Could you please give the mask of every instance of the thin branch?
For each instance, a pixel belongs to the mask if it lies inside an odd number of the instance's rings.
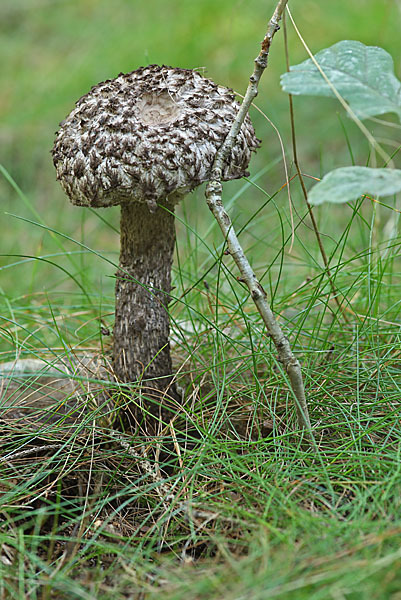
[[[241,247],[229,216],[225,210],[222,201],[222,182],[223,167],[233,148],[238,134],[245,119],[251,104],[258,92],[258,85],[261,77],[267,66],[269,52],[273,37],[279,29],[279,24],[288,0],[279,0],[273,15],[268,24],[267,31],[262,43],[260,54],[256,57],[254,70],[250,78],[248,87],[239,111],[224,142],[216,155],[212,171],[212,178],[206,188],[206,200],[209,208],[216,219],[227,242],[229,252],[233,258],[241,274],[241,279],[247,286],[258,310],[276,347],[279,360],[288,376],[294,396],[299,426],[311,435],[311,426],[300,364],[293,354],[288,340],[275,318],[267,299],[267,294],[257,279]]]
[[[15,459],[24,457],[32,454],[50,450],[54,449],[58,449],[62,448],[64,444],[57,443],[59,444],[52,444],[32,447],[17,453],[12,454],[12,453],[6,456],[0,458],[0,463],[9,461],[10,462]]]

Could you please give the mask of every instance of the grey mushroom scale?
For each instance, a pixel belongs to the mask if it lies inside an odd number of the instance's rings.
[[[171,286],[171,269],[175,240],[174,205],[197,186],[211,179],[211,170],[215,155],[225,138],[239,108],[232,90],[218,85],[193,70],[151,65],[98,84],[76,102],[76,106],[60,125],[53,149],[53,159],[59,181],[74,205],[96,207],[121,206],[121,254],[116,286],[116,309],[114,333],[114,367],[117,378],[124,382],[141,382],[142,388],[157,401],[151,412],[166,418],[173,410],[171,402],[180,401],[174,384],[169,345],[169,322],[167,308]],[[241,129],[234,147],[224,166],[223,180],[244,177],[252,153],[259,145],[251,121],[247,118]],[[170,405],[170,412],[162,406]]]

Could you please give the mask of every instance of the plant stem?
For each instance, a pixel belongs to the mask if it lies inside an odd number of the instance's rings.
[[[114,333],[113,368],[118,379],[123,382],[140,382],[145,410],[168,421],[172,416],[164,405],[169,396],[177,399],[170,356],[168,304],[171,287],[171,269],[175,241],[174,208],[166,205],[167,211],[161,205],[152,214],[145,203],[132,201],[121,205],[121,245],[119,269],[116,281],[116,307]]]
[[[293,105],[292,94],[288,94],[289,102],[292,146],[294,163],[300,183],[307,208],[312,225],[317,241],[331,289],[333,297],[346,323],[350,323],[339,300],[337,295],[338,291],[335,285],[330,268],[327,256],[316,221],[312,207],[308,200],[308,195],[302,173],[300,167],[297,150],[295,127],[295,117]],[[284,39],[287,73],[289,70],[289,59],[287,37],[287,33],[284,14],[283,22],[284,24]]]
[[[229,216],[225,210],[221,200],[222,194],[222,174],[223,166],[232,149],[251,104],[258,92],[258,86],[260,78],[267,66],[269,52],[273,37],[279,28],[279,23],[288,0],[280,0],[269,22],[266,34],[262,43],[260,52],[255,61],[255,67],[250,79],[248,87],[239,111],[223,144],[216,155],[212,171],[212,177],[206,188],[206,200],[209,208],[216,219],[227,242],[228,248],[241,274],[241,279],[247,286],[258,310],[275,345],[278,353],[278,357],[288,375],[294,396],[299,426],[311,433],[311,428],[301,369],[299,362],[293,354],[288,340],[275,318],[268,302],[266,293],[256,277],[241,247]]]

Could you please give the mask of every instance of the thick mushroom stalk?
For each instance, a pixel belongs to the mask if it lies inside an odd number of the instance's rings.
[[[239,108],[232,91],[203,77],[196,71],[155,65],[151,65],[96,85],[76,103],[76,107],[61,124],[53,149],[53,158],[59,181],[73,203],[81,206],[104,207],[121,204],[121,253],[116,289],[116,312],[114,332],[114,370],[119,381],[140,383],[150,398],[152,389],[157,392],[158,400],[163,404],[169,395],[178,400],[174,385],[169,346],[169,322],[167,309],[171,287],[171,268],[175,237],[174,224],[174,205],[184,196],[202,183],[210,180],[215,154],[222,144]],[[245,176],[252,152],[259,146],[251,121],[247,116],[222,169],[222,181]],[[172,413],[162,409],[161,414],[164,420]],[[155,414],[155,408],[150,404],[146,408]]]
[[[171,270],[175,241],[174,206],[165,202],[165,208],[161,206],[153,213],[142,203],[133,201],[121,205],[121,236],[120,267],[117,274],[114,337],[114,369],[119,380],[126,382],[141,381],[146,397],[155,399],[155,406],[147,408],[153,413],[157,412],[157,402],[160,398],[160,391],[167,397],[178,398],[173,379],[169,340],[169,323],[168,306],[171,287]]]

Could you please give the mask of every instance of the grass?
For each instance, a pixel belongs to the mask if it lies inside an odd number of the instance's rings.
[[[160,596],[169,600],[194,599],[399,599],[401,586],[400,449],[401,350],[399,234],[389,242],[385,224],[397,213],[366,200],[344,207],[323,206],[316,213],[342,310],[334,302],[298,185],[293,182],[294,242],[290,252],[291,226],[278,145],[260,116],[254,117],[263,145],[253,164],[250,179],[225,184],[224,198],[242,243],[303,366],[316,445],[308,445],[297,430],[293,402],[285,376],[246,289],[237,280],[237,272],[208,213],[201,189],[184,202],[177,215],[177,246],[171,309],[173,353],[186,404],[171,424],[152,440],[140,434],[134,438],[117,433],[118,407],[108,397],[124,402],[126,391],[106,384],[94,367],[87,376],[76,372],[74,392],[65,390],[66,372],[85,351],[109,357],[114,305],[114,275],[118,258],[118,210],[92,211],[70,207],[56,183],[48,152],[58,122],[91,84],[148,61],[187,66],[208,66],[208,75],[241,91],[264,29],[254,11],[270,15],[274,3],[230,2],[162,3],[53,2],[13,0],[0,5],[1,49],[6,62],[0,78],[5,93],[1,192],[3,197],[0,298],[0,363],[19,359],[40,360],[43,366],[2,381],[0,598],[144,599]],[[369,0],[351,4],[339,0],[334,7],[311,1],[293,7],[298,24],[315,51],[347,37],[383,46],[398,60],[399,16],[395,3]],[[335,166],[368,161],[368,147],[331,101],[300,98],[296,103],[297,136],[303,169],[315,177]],[[258,102],[281,129],[289,156],[287,100],[278,90],[278,74],[285,69],[278,34]],[[37,404],[29,420],[17,410],[27,394]],[[158,469],[166,443],[174,464],[163,477]],[[292,63],[305,58],[294,37],[291,41]],[[376,137],[384,137],[382,124],[368,123]],[[50,407],[43,400],[44,384]]]

